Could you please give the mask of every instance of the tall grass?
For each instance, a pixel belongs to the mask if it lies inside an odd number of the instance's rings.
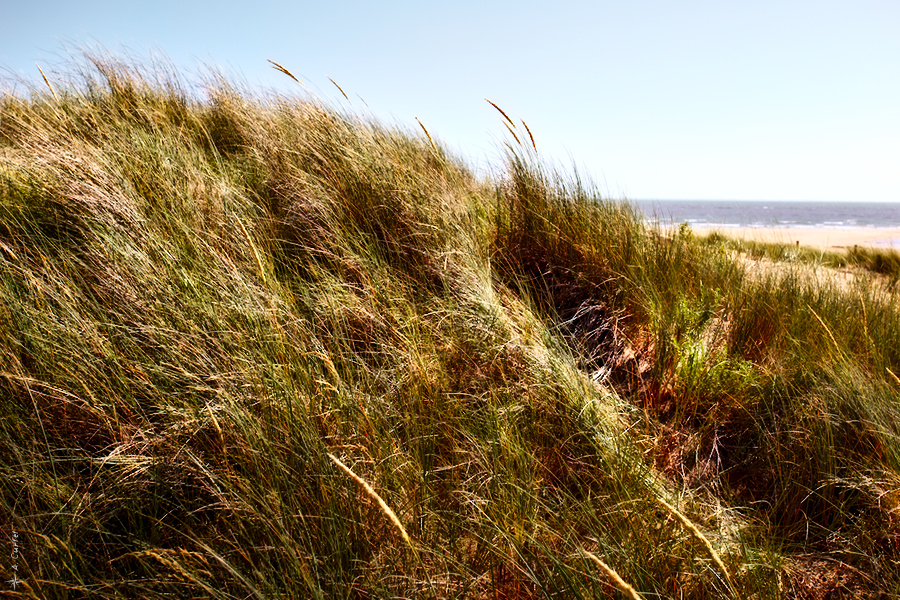
[[[898,387],[900,332],[895,293],[890,286],[833,284],[790,266],[752,277],[723,246],[651,230],[631,209],[542,166],[533,136],[502,113],[512,133],[505,174],[479,180],[426,130],[393,128],[334,110],[313,99],[255,96],[215,76],[200,98],[166,66],[125,64],[104,56],[87,56],[67,81],[51,81],[0,102],[0,524],[19,535],[18,593],[35,597],[547,597],[600,598],[623,591],[633,597],[830,597],[900,593],[898,531]]]

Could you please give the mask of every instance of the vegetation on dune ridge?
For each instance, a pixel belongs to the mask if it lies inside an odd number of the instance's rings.
[[[17,557],[0,562],[3,580],[20,579],[10,597],[420,598],[785,598],[897,597],[900,593],[900,329],[896,286],[875,285],[874,273],[840,284],[793,265],[750,277],[723,239],[697,240],[687,228],[668,238],[647,226],[626,203],[613,202],[541,165],[532,141],[505,113],[498,115],[514,134],[503,175],[478,179],[429,134],[392,128],[308,100],[254,97],[219,79],[198,100],[170,70],[137,67],[90,55],[69,83],[53,82],[0,101],[0,528],[19,539]]]
[[[745,254],[754,259],[765,259],[838,269],[854,267],[885,276],[885,282],[895,285],[900,279],[900,253],[892,248],[872,248],[855,245],[844,251],[825,251],[814,248],[778,242],[762,242],[750,240],[729,239],[720,232],[713,232],[705,236],[706,243],[721,246]]]

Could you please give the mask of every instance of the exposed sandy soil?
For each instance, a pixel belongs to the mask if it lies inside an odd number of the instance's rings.
[[[738,228],[709,228],[694,226],[694,232],[703,235],[717,231],[729,237],[764,242],[797,243],[801,245],[826,250],[844,250],[855,245],[879,248],[894,248],[900,250],[900,228],[886,228],[870,227],[866,228],[822,227],[815,228],[789,227]]]

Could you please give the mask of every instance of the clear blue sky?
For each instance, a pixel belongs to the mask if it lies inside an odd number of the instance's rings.
[[[67,48],[100,44],[116,55],[125,49],[142,58],[154,51],[164,53],[196,81],[204,63],[213,64],[257,89],[301,94],[303,89],[269,67],[267,57],[286,66],[320,97],[347,104],[329,81],[331,77],[347,91],[355,108],[389,122],[417,129],[416,116],[452,150],[478,165],[496,164],[505,132],[499,115],[482,98],[490,98],[514,118],[528,122],[544,159],[570,172],[573,166],[611,196],[635,199],[900,200],[900,0],[733,0],[541,1],[369,2],[89,1],[1,0],[0,67],[30,79],[39,78],[35,63],[52,72]]]

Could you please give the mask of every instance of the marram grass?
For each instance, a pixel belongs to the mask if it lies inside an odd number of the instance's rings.
[[[719,555],[714,548],[708,537],[702,533],[698,527],[680,511],[663,499],[659,497],[658,501],[698,540],[719,571],[724,577],[730,588],[734,588],[728,569]]]
[[[846,280],[792,259],[749,270],[724,240],[697,240],[687,229],[669,236],[646,225],[626,203],[603,199],[583,181],[542,167],[531,130],[495,106],[512,133],[504,171],[490,178],[476,176],[426,129],[393,127],[335,110],[315,99],[255,95],[214,74],[195,87],[164,64],[132,65],[93,54],[44,82],[3,95],[0,105],[0,526],[18,549],[0,564],[2,581],[17,580],[5,593],[30,597],[401,598],[605,598],[615,593],[646,598],[835,598],[900,596],[900,322],[888,256],[858,256],[873,266]],[[364,479],[335,459],[350,455],[366,466]],[[690,508],[690,519],[662,499],[675,497]]]
[[[613,569],[595,555],[583,549],[581,551],[591,560],[595,563],[598,568],[613,581],[618,589],[626,596],[634,600],[641,600],[640,594],[629,584]]]
[[[366,494],[378,503],[382,511],[387,518],[395,527],[407,545],[411,545],[412,543],[408,534],[396,514],[375,490],[363,479],[357,475],[348,467],[330,452],[327,456],[337,467],[362,487]]]

